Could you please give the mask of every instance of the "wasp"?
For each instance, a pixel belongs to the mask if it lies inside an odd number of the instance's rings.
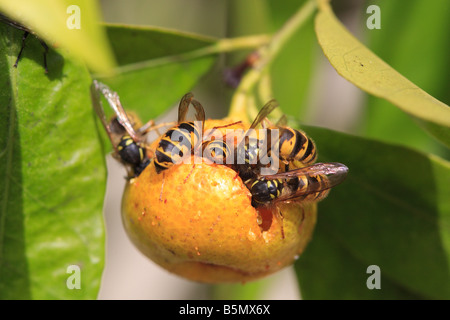
[[[205,112],[203,107],[194,97],[192,93],[188,93],[181,98],[178,110],[178,124],[174,127],[168,130],[161,138],[156,149],[154,163],[157,173],[159,173],[171,167],[172,165],[181,163],[186,157],[196,153],[202,142],[202,136],[205,118]],[[191,104],[196,111],[195,117],[197,121],[195,122],[190,121],[186,122],[186,115]]]
[[[275,129],[278,129],[278,139],[274,143],[268,142],[268,144],[272,149],[276,144],[279,159],[283,161],[286,165],[290,164],[296,167],[302,167],[314,163],[317,157],[317,152],[315,144],[311,138],[306,135],[303,131],[291,128],[286,126],[286,118],[282,117],[277,123],[273,124],[269,123],[270,124],[266,127],[268,131]],[[278,105],[276,101],[272,100],[263,107],[254,121],[262,122]],[[270,149],[268,154],[276,156]]]
[[[278,207],[279,203],[295,202],[302,203],[318,202],[324,199],[332,188],[344,181],[348,172],[348,167],[340,163],[319,163],[288,171],[262,177],[255,180],[250,184],[249,188],[252,195],[252,205],[256,208],[270,208],[274,210],[277,218],[282,221],[283,217],[281,212]],[[284,232],[281,222],[281,230],[282,236],[284,239]]]
[[[272,136],[270,130],[256,131],[257,126],[261,124],[272,111],[279,106],[278,102],[275,100],[271,100],[265,104],[253,121],[236,151],[236,157],[238,160],[234,166],[236,171],[238,172],[243,181],[247,181],[256,178],[258,168],[266,166],[271,162],[268,160],[271,154],[272,144]]]
[[[203,157],[207,159],[212,163],[221,164],[225,164],[231,153],[231,150],[228,144],[223,140],[210,140],[212,141],[207,141],[202,144],[202,151]]]
[[[343,182],[347,175],[348,171],[348,167],[339,163],[318,163],[312,165],[272,175],[268,175],[255,180],[250,186],[250,190],[252,194],[252,205],[256,207],[284,202],[298,201],[307,202],[316,202],[325,198],[331,188]]]
[[[130,112],[126,113],[120,101],[118,94],[104,84],[94,80],[91,86],[91,96],[94,109],[99,117],[115,151],[116,152],[112,155],[127,167],[129,178],[137,177],[148,165],[151,159],[148,154],[149,148],[146,138],[146,134],[157,127],[152,120],[143,125],[135,114]],[[110,106],[113,110],[115,114],[110,121],[107,121],[100,97],[100,93],[104,96]]]
[[[306,165],[314,163],[317,157],[317,153],[315,144],[312,139],[308,137],[305,133],[299,130],[288,127],[279,127],[280,132],[279,139],[279,156],[286,164],[291,163],[295,166],[298,167],[297,163],[301,163],[302,165]]]
[[[225,137],[221,140],[213,140],[203,142],[203,156],[210,160],[211,162],[226,165],[236,171],[243,181],[246,181],[256,177],[256,169],[264,164],[260,161],[266,154],[267,148],[262,148],[267,145],[266,140],[270,141],[270,137],[260,137],[258,132],[254,130],[272,110],[276,108],[278,104],[275,100],[271,100],[263,107],[252,123],[247,131],[242,133],[242,138],[236,147],[233,141],[231,145]]]
[[[22,54],[25,47],[26,40],[30,34],[31,34],[35,35],[44,49],[43,58],[45,73],[48,73],[47,60],[47,56],[49,49],[49,48],[45,41],[36,36],[36,34],[31,30],[25,26],[17,22],[12,20],[6,16],[1,13],[0,14],[0,21],[10,26],[20,30],[24,31],[24,33],[22,37],[22,42],[21,47],[13,67],[17,68],[19,60],[20,60]]]
[[[225,164],[236,170],[244,182],[258,177],[257,169],[271,165],[275,163],[279,166],[279,161],[274,161],[275,157],[283,162],[285,165],[284,171],[288,171],[290,167],[297,168],[314,163],[317,157],[317,153],[315,143],[301,130],[290,128],[285,125],[286,120],[284,116],[277,122],[273,124],[268,121],[267,116],[280,104],[275,100],[269,100],[263,107],[255,118],[249,128],[245,133],[241,142],[234,151],[234,162]],[[225,159],[230,158],[230,146],[225,142],[211,142],[205,145],[204,149],[208,155],[218,155],[218,157],[213,156],[211,160],[218,163],[225,163]],[[261,123],[264,129],[262,133],[255,130]],[[271,133],[275,133],[275,129],[278,130],[276,134]],[[277,171],[278,167],[273,169]]]

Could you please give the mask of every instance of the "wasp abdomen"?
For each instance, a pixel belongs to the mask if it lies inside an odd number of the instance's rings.
[[[203,144],[203,157],[204,157],[213,163],[220,164],[226,164],[226,159],[230,157],[231,153],[230,149],[226,142],[222,140],[213,140],[207,142]]]
[[[169,168],[174,164],[179,164],[185,156],[191,155],[198,144],[200,140],[200,133],[193,122],[183,122],[166,132],[161,139],[155,153],[155,167],[158,173]]]
[[[309,138],[303,133],[297,130],[290,128],[284,128],[280,130],[279,151],[279,155],[281,159],[288,161],[294,161],[294,160],[302,162],[304,164],[309,164],[315,161],[317,155],[315,146],[313,141]]]

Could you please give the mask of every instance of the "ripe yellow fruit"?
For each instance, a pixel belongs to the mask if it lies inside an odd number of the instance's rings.
[[[311,237],[316,221],[316,204],[285,203],[278,206],[283,216],[282,222],[270,209],[256,210],[251,204],[251,194],[235,171],[223,165],[200,163],[194,164],[194,156],[191,164],[183,164],[175,165],[157,175],[153,162],[137,178],[130,180],[125,190],[122,205],[122,217],[125,228],[130,238],[140,251],[156,263],[171,272],[191,280],[209,283],[234,282],[246,282],[269,275],[292,263],[302,253]],[[230,121],[209,121],[205,122],[205,129],[230,123]],[[243,126],[239,124],[228,128]]]

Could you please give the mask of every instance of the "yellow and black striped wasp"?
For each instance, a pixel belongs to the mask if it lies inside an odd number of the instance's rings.
[[[290,167],[302,167],[314,163],[317,157],[317,150],[314,141],[309,137],[303,131],[286,126],[286,118],[282,117],[277,123],[271,124],[266,118],[269,113],[272,112],[275,107],[266,105],[260,111],[259,116],[266,120],[270,123],[266,127],[267,130],[278,130],[278,138],[274,142],[270,144],[271,148],[269,151],[276,150],[276,152],[270,152],[270,156],[277,156],[287,166],[286,170]]]
[[[257,176],[257,168],[267,164],[261,162],[261,160],[267,153],[271,138],[266,135],[264,130],[261,137],[259,132],[255,130],[258,126],[270,112],[279,105],[275,100],[270,100],[263,108],[256,117],[248,129],[242,133],[239,142],[230,141],[225,137],[221,140],[211,140],[203,142],[203,156],[212,162],[229,166],[236,171],[244,182]]]
[[[282,221],[282,215],[278,208],[278,204],[286,202],[296,202],[300,203],[317,202],[325,198],[328,194],[330,189],[342,182],[346,177],[348,169],[345,165],[338,163],[321,163],[313,164],[317,157],[316,145],[304,132],[286,126],[283,118],[273,125],[266,118],[278,105],[277,100],[271,100],[262,108],[245,134],[235,153],[235,162],[225,164],[237,171],[239,175],[252,194],[252,205],[256,208],[269,208],[276,215],[278,219]],[[231,157],[231,150],[225,141],[211,141],[206,146],[216,150],[210,152],[223,158]],[[274,163],[278,165],[267,175],[261,170]],[[264,129],[257,132],[254,130],[260,123]],[[284,238],[283,227],[281,232]],[[272,161],[266,160],[272,157]]]
[[[294,202],[298,201],[305,202],[317,202],[325,198],[328,194],[330,189],[343,182],[347,175],[348,171],[348,167],[340,163],[317,163],[312,165],[292,170],[271,175],[264,176],[255,180],[250,186],[250,190],[252,194],[252,204],[256,207],[270,205],[274,205],[280,202]]]
[[[284,163],[284,172],[290,168],[297,168],[314,163],[317,157],[317,152],[314,142],[302,131],[288,127],[284,123],[284,118],[280,119],[277,123],[273,124],[263,125],[263,130],[256,130],[257,127],[264,122],[269,122],[266,117],[280,104],[275,100],[270,100],[263,107],[257,115],[247,131],[243,134],[243,138],[237,147],[235,146],[233,155],[231,155],[231,148],[226,141],[220,141],[216,140],[207,142],[203,145],[204,154],[208,155],[214,155],[210,158],[213,162],[226,164],[238,172],[243,181],[247,181],[258,177],[261,168],[276,165],[273,170],[279,171],[280,161]],[[226,160],[230,158],[234,160],[231,162]]]
[[[192,93],[188,93],[183,96],[180,102],[178,112],[178,124],[174,127],[168,130],[161,138],[156,149],[154,163],[157,173],[159,173],[171,167],[172,165],[181,163],[185,159],[193,154],[195,154],[201,145],[205,118],[205,112],[203,107],[194,97]],[[196,111],[195,117],[197,121],[185,121],[188,110],[191,103]]]
[[[283,216],[278,206],[281,203],[289,203],[293,202],[305,204],[305,203],[318,202],[324,199],[332,188],[344,181],[348,172],[348,167],[340,163],[318,163],[308,166],[258,178],[251,182],[248,186],[252,195],[252,206],[258,209],[267,208],[271,210],[280,222],[281,226],[281,234],[284,239]]]
[[[17,68],[20,59],[22,55],[23,51],[25,47],[26,40],[30,34],[34,35],[37,38],[44,50],[43,57],[43,61],[44,65],[45,73],[48,73],[47,60],[47,56],[49,49],[48,45],[42,39],[35,35],[35,34],[32,30],[21,24],[13,20],[1,13],[0,14],[0,22],[2,22],[10,26],[20,30],[24,31],[24,33],[22,37],[22,42],[21,47],[13,67]]]
[[[245,133],[243,138],[236,150],[236,162],[233,167],[237,171],[244,182],[255,178],[259,175],[258,170],[262,167],[266,167],[271,164],[270,157],[273,154],[272,149],[274,145],[272,140],[276,141],[279,137],[271,135],[274,133],[263,126],[263,130],[255,130],[279,104],[276,100],[271,100],[266,103],[257,115],[248,129]],[[278,160],[276,163],[278,167]]]
[[[91,86],[91,96],[94,109],[99,117],[115,151],[112,155],[127,167],[128,177],[131,178],[138,176],[148,165],[152,157],[150,154],[149,146],[146,140],[146,136],[149,131],[157,128],[152,120],[142,125],[138,117],[133,113],[125,111],[120,101],[118,94],[104,84],[94,80]],[[104,96],[110,107],[114,110],[114,115],[110,121],[107,120],[102,104],[100,94]]]

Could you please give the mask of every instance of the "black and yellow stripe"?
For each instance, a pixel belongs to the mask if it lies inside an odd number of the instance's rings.
[[[313,141],[304,133],[298,130],[286,127],[280,128],[279,145],[279,155],[280,159],[285,160],[290,162],[294,161],[298,161],[304,164],[310,164],[314,162],[317,157],[317,153],[315,145]]]
[[[315,202],[324,199],[329,193],[330,184],[327,176],[319,174],[317,175],[310,175],[306,174],[286,179],[267,179],[263,178],[254,180],[250,187],[250,191],[252,194],[252,205],[256,207],[279,201],[287,201],[292,200],[306,202]]]
[[[221,140],[211,140],[213,141],[208,141],[204,143],[202,148],[203,150],[203,157],[207,159],[213,163],[220,164],[226,164],[226,160],[230,157],[231,153],[231,151],[229,147],[225,141]]]
[[[183,122],[166,132],[162,137],[156,149],[154,162],[156,170],[159,173],[175,164],[179,164],[186,156],[191,155],[201,141],[199,129],[195,126],[194,122]]]
[[[308,201],[316,202],[321,200],[325,198],[328,194],[330,190],[329,182],[328,178],[324,175],[317,174],[319,175],[310,175],[302,177],[302,179],[307,181],[304,187],[305,191],[304,190],[305,195],[300,197],[301,200],[305,202],[310,202]]]

